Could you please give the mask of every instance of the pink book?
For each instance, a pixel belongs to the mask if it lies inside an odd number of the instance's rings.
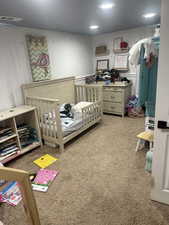
[[[36,184],[47,186],[51,185],[50,184],[59,173],[58,171],[45,169],[40,169],[37,174],[37,175],[34,180],[33,183]]]

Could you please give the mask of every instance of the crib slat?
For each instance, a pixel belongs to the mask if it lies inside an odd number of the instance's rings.
[[[53,114],[51,110],[51,105],[49,101],[47,103],[47,109],[49,117],[48,122],[48,132],[49,136],[53,137],[53,131],[52,126]]]

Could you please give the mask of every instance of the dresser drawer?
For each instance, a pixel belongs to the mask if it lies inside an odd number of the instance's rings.
[[[103,100],[105,101],[118,102],[122,102],[122,92],[116,92],[108,91],[104,91],[103,94]]]
[[[122,88],[120,87],[104,86],[106,87],[103,87],[103,91],[113,91],[122,92]]]
[[[122,104],[120,103],[115,103],[107,102],[103,102],[103,110],[104,112],[117,113],[121,114],[123,110],[122,109]]]

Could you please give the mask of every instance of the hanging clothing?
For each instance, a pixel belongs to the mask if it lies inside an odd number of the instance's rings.
[[[133,46],[130,50],[129,53],[129,63],[132,65],[137,66],[139,63],[140,55],[142,46],[144,45],[145,50],[144,53],[144,59],[148,60],[149,57],[151,53],[154,55],[158,55],[157,42],[159,43],[159,38],[155,38],[149,37],[151,38],[146,38],[139,41],[135,44]]]
[[[147,38],[143,39],[139,41],[135,44],[133,46],[130,50],[129,53],[129,61],[131,65],[136,65],[134,66],[138,65],[139,61],[140,53],[140,51],[142,44],[149,42],[150,38]]]
[[[140,65],[139,85],[139,93],[138,106],[143,107],[141,106],[145,106],[146,108],[146,116],[154,117],[155,115],[156,94],[157,81],[158,61],[158,57],[153,55],[154,54],[150,54],[149,59],[145,59],[145,47],[143,43],[141,46],[139,63]]]

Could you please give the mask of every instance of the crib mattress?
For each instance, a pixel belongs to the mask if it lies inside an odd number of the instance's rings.
[[[74,119],[68,117],[64,118],[61,118],[61,122],[63,135],[64,137],[78,130],[82,127],[83,123],[82,115],[82,111],[83,107],[90,106],[88,105],[94,104],[91,102],[80,102],[74,106]],[[49,130],[47,131],[50,133],[51,133],[55,130],[56,132],[56,127],[54,130],[54,124],[51,124],[50,126],[47,124],[41,124],[41,127]],[[90,115],[86,115],[86,119],[91,115],[90,113]],[[48,121],[47,122],[48,124]]]
[[[63,135],[64,137],[78,130],[82,127],[83,121],[82,119],[70,121],[72,120],[69,118],[62,118],[62,129]],[[46,127],[46,124],[42,124],[43,128],[47,128],[48,130],[48,132],[53,132],[54,130],[54,125],[52,124],[51,126],[47,125]],[[68,124],[64,124],[66,123],[68,122]]]

